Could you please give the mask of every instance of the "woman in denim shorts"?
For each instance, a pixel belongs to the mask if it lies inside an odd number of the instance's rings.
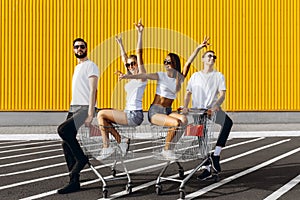
[[[187,123],[187,118],[183,115],[176,113],[172,113],[171,107],[173,102],[176,98],[176,94],[181,89],[181,85],[188,73],[191,64],[199,52],[203,47],[207,47],[209,38],[205,37],[204,41],[200,44],[189,58],[185,64],[183,71],[181,73],[181,66],[179,56],[173,53],[168,54],[164,61],[164,65],[166,69],[166,72],[161,72],[145,74],[119,74],[120,79],[148,79],[157,81],[156,94],[154,99],[149,109],[148,114],[149,121],[153,124],[161,126],[166,126],[171,127],[168,132],[166,139],[166,144],[162,152],[162,155],[167,158],[173,159],[176,156],[172,150],[171,142],[175,144],[181,135],[178,134],[175,138],[177,126],[178,127]]]
[[[103,109],[99,111],[97,116],[100,127],[103,140],[103,148],[100,155],[99,159],[103,159],[109,156],[114,152],[113,148],[109,147],[108,133],[111,133],[119,144],[123,154],[127,151],[128,145],[129,144],[121,142],[121,137],[117,131],[113,127],[112,123],[115,123],[123,125],[136,126],[140,125],[143,121],[142,100],[145,88],[147,84],[147,79],[141,79],[139,80],[131,80],[125,85],[125,89],[127,94],[126,103],[126,107],[124,111],[113,109]],[[133,74],[146,73],[142,57],[142,34],[144,27],[139,20],[139,24],[135,24],[136,29],[138,32],[138,39],[136,52],[137,56],[135,55],[131,55],[128,57],[123,46],[121,37],[116,37],[116,40],[120,46],[122,59],[127,71],[127,74]],[[122,73],[118,71],[117,74]]]

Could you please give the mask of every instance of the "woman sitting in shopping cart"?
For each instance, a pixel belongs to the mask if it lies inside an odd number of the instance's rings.
[[[124,74],[120,73],[119,76],[120,79],[143,79],[157,80],[156,94],[154,99],[149,109],[148,114],[148,118],[151,123],[156,125],[163,126],[171,127],[168,132],[164,149],[162,151],[162,156],[168,159],[175,159],[175,154],[172,149],[173,147],[172,143],[176,143],[181,135],[176,134],[177,127],[182,126],[187,124],[187,120],[186,116],[176,113],[172,113],[171,107],[177,93],[180,89],[181,85],[188,73],[191,64],[197,55],[200,50],[208,45],[209,38],[205,37],[204,41],[196,48],[185,64],[182,73],[181,70],[181,66],[179,56],[173,53],[168,54],[164,61],[164,65],[166,69],[166,72],[147,73],[134,74]]]
[[[112,123],[115,123],[123,125],[136,126],[140,125],[143,121],[144,116],[142,109],[142,100],[145,88],[147,84],[147,79],[140,79],[138,80],[132,80],[125,85],[125,89],[127,93],[126,106],[124,111],[113,109],[103,109],[99,111],[97,116],[103,140],[103,148],[101,152],[100,159],[103,159],[110,156],[114,152],[113,148],[109,146],[109,139],[108,134],[111,133],[119,145],[123,154],[125,154],[128,148],[128,144],[126,141],[121,143],[121,137],[119,133],[114,128]],[[128,57],[126,53],[123,45],[121,36],[115,38],[120,47],[121,52],[122,60],[126,68],[128,74],[136,75],[137,74],[146,73],[142,57],[142,34],[144,27],[140,20],[138,24],[135,24],[136,29],[138,32],[138,39],[136,51],[137,56],[135,55],[131,55]],[[121,73],[118,70],[117,74]]]

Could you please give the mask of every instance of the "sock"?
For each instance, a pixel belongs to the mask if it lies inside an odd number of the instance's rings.
[[[220,155],[222,148],[223,147],[217,146],[216,147],[214,151],[214,156],[220,156]]]
[[[210,173],[211,167],[212,166],[208,165],[204,167],[206,168],[206,171],[207,169]]]

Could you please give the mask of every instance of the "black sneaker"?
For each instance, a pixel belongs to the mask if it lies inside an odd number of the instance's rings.
[[[221,172],[221,169],[219,161],[220,161],[220,156],[214,156],[212,152],[211,156],[212,164],[212,168],[217,172]]]
[[[66,194],[76,192],[80,190],[80,186],[79,182],[70,182],[69,184],[62,188],[57,191],[58,194]]]
[[[212,177],[212,173],[206,169],[197,177],[198,180],[202,180],[202,181]]]

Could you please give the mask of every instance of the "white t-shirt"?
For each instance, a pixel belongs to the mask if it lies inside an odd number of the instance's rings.
[[[142,81],[144,82],[134,79],[130,80],[125,86],[125,90],[127,93],[126,102],[126,106],[125,110],[142,110],[142,100],[145,88],[147,84],[147,81]]]
[[[206,74],[201,71],[197,72],[195,72],[191,77],[189,81],[188,80],[187,91],[188,91],[192,93],[192,107],[195,108],[206,108],[208,109],[212,107],[217,100],[218,98],[218,94],[220,91],[224,91],[226,90],[225,79],[223,74],[219,72],[215,71]]]
[[[167,74],[166,72],[157,72],[159,78],[158,78],[156,90],[156,94],[157,94],[163,97],[170,99],[176,99],[176,78],[170,78]]]
[[[89,82],[89,77],[94,76],[100,77],[99,76],[99,70],[97,66],[93,61],[87,60],[82,63],[78,64],[75,68],[72,80],[72,98],[71,105],[89,105],[89,95],[90,91]]]

